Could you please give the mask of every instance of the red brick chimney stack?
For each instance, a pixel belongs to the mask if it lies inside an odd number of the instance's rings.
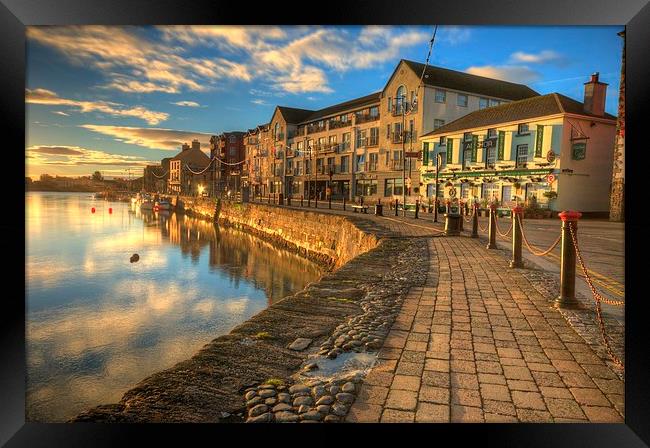
[[[605,106],[607,83],[603,83],[599,81],[599,73],[597,72],[592,74],[589,82],[585,83],[584,96],[584,111],[597,116],[604,116],[605,110]]]

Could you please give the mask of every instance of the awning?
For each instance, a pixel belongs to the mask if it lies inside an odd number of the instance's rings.
[[[552,173],[553,168],[549,168],[545,169],[515,170],[506,170],[474,171],[449,172],[439,173],[438,177],[439,179],[458,178],[481,177],[507,177],[530,176],[544,176]],[[435,173],[427,173],[429,172],[420,174],[423,179],[435,179]]]

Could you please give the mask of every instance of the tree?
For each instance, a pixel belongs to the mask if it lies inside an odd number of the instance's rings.
[[[100,171],[95,171],[92,176],[92,179],[95,181],[102,181],[103,179],[103,177]]]

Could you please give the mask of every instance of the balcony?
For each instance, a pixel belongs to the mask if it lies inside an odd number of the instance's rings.
[[[370,137],[366,139],[366,146],[377,146],[379,141],[379,136],[377,135],[371,135]]]
[[[366,162],[364,171],[368,172],[369,171],[377,171],[377,162]]]
[[[392,132],[391,135],[391,139],[390,139],[392,143],[402,143],[403,139],[403,136],[401,132]]]
[[[389,164],[389,168],[394,171],[403,170],[404,167],[403,160],[391,160]]]
[[[380,114],[373,115],[369,114],[358,114],[356,115],[355,116],[356,124],[361,124],[378,120],[380,119]]]
[[[336,129],[347,127],[351,125],[351,121],[334,120],[330,120],[329,123],[329,130]]]
[[[410,132],[405,130],[403,133],[399,132],[395,132],[391,133],[391,143],[402,143],[402,141],[407,142],[417,142],[417,131]]]
[[[306,127],[307,133],[307,134],[311,134],[324,131],[326,130],[326,126],[310,125]]]
[[[290,139],[299,136],[304,136],[305,134],[305,128],[303,127],[299,128],[296,129],[296,130],[288,132],[288,138]]]
[[[340,143],[337,148],[337,152],[340,153],[350,151],[351,147],[350,148],[350,143],[349,141],[345,141],[345,142]]]

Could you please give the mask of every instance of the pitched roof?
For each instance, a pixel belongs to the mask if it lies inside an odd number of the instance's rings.
[[[277,106],[287,123],[293,124],[300,123],[304,119],[315,111],[310,110],[294,108],[282,106]]]
[[[179,152],[172,160],[180,160],[186,163],[191,164],[195,166],[204,167],[210,162],[210,158],[200,149],[193,149],[191,148],[184,151]]]
[[[346,111],[346,110],[362,108],[380,101],[381,91],[379,91],[368,95],[350,100],[327,107],[314,112],[306,118],[304,120],[301,124],[309,122]]]
[[[545,95],[538,96],[497,106],[487,108],[472,112],[437,129],[422,136],[438,135],[461,130],[486,127],[503,123],[519,121],[563,113],[567,113],[616,120],[613,115],[607,113],[603,116],[599,116],[585,112],[582,103],[558,93],[553,93]]]
[[[474,93],[487,96],[515,101],[539,95],[536,91],[525,85],[485,77],[434,66],[427,66],[423,80],[424,85],[433,86]],[[425,65],[418,62],[403,59],[401,60],[420,77]]]

